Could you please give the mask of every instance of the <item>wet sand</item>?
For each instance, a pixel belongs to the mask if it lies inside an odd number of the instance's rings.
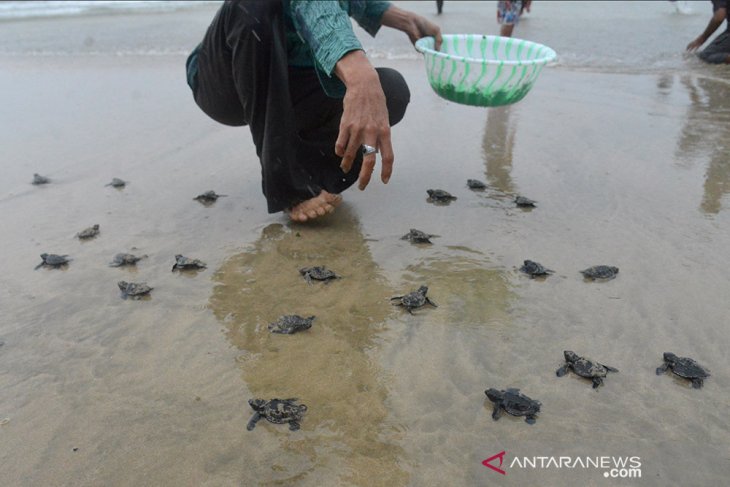
[[[515,107],[489,110],[463,107],[439,99],[428,87],[418,56],[376,61],[402,71],[412,90],[412,101],[403,123],[393,129],[396,168],[389,185],[374,181],[365,192],[350,189],[336,215],[310,226],[291,224],[281,215],[266,215],[255,152],[246,129],[225,128],[206,119],[193,103],[183,77],[183,53],[50,55],[19,51],[2,54],[0,78],[5,116],[1,118],[4,177],[0,179],[3,272],[0,276],[0,382],[1,456],[3,485],[540,485],[724,485],[730,473],[730,428],[726,419],[730,370],[727,322],[730,165],[727,160],[730,113],[727,72],[713,69],[620,74],[556,67],[544,71],[532,92]],[[0,38],[22,31],[39,46],[68,31],[83,45],[86,32],[115,23],[141,29],[176,19],[178,28],[202,33],[211,9],[162,15],[100,17],[4,24]],[[606,480],[601,469],[510,469],[503,478],[480,462],[504,449],[508,456],[639,456],[642,480]],[[310,407],[298,432],[262,421],[248,433],[249,397],[296,397]],[[506,415],[495,423],[484,389],[517,387],[543,404],[536,426]],[[598,391],[574,375],[554,376],[566,348],[619,368]],[[713,371],[702,390],[692,390],[684,380],[654,374],[664,350],[694,357]],[[289,312],[317,316],[312,330],[293,336],[270,335],[265,325]],[[408,314],[387,299],[414,289],[423,282],[439,307]],[[344,277],[327,285],[305,283],[296,269],[323,263]],[[117,280],[144,280],[155,288],[148,301],[121,300]],[[577,271],[594,264],[618,265],[619,277],[609,282],[585,282]],[[69,254],[73,260],[67,270],[33,270],[42,252]],[[194,274],[169,272],[177,252],[204,260],[209,268]],[[530,280],[516,270],[529,257],[557,271],[546,280]],[[149,254],[134,270],[106,267],[116,252]],[[416,246],[399,239],[411,227],[439,235],[431,246]],[[428,204],[425,189],[442,187],[459,197],[447,207]],[[191,199],[209,188],[228,196],[207,208]],[[539,201],[531,212],[514,208],[508,195],[518,193]],[[88,243],[73,239],[76,231],[100,223],[101,235]],[[482,193],[466,189],[466,178],[483,179],[491,187]],[[35,171],[54,181],[42,188],[29,185]],[[131,182],[123,191],[104,186],[114,176]]]

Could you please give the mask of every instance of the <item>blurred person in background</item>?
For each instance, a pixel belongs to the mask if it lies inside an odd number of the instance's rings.
[[[500,26],[500,36],[507,37],[511,37],[513,32],[514,27],[518,24],[520,17],[524,11],[530,12],[531,0],[499,0],[497,6],[497,21]]]
[[[699,54],[699,58],[706,62],[714,64],[730,64],[730,23],[729,21],[725,31],[719,35],[703,50]],[[727,19],[727,0],[712,0],[713,10],[713,15],[705,29],[698,37],[688,44],[686,49],[691,52],[698,50],[709,38]]]

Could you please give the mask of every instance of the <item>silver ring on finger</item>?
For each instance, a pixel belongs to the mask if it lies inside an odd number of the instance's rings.
[[[361,150],[362,154],[364,155],[368,155],[376,153],[380,152],[379,151],[376,147],[365,144],[363,144]]]

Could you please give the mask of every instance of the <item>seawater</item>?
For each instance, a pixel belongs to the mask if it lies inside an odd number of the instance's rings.
[[[116,1],[100,0],[98,1],[8,1],[0,2],[0,19],[22,19],[59,16],[70,16],[83,14],[140,11],[171,11],[199,6],[203,4],[217,4],[221,1],[170,1],[162,0],[130,1],[122,0]]]
[[[558,57],[553,67],[613,73],[675,73],[686,69],[688,62],[702,64],[685,51],[686,45],[703,31],[712,13],[710,1],[692,2],[689,8],[677,8],[681,2],[658,1],[625,1],[605,2],[539,1],[533,3],[530,13],[525,13],[513,32],[515,37],[544,44],[557,51]],[[38,20],[63,25],[64,21],[75,16],[116,15],[131,13],[169,15],[176,11],[200,11],[199,27],[184,25],[160,39],[155,30],[141,30],[132,34],[119,32],[108,45],[101,43],[102,37],[109,38],[108,32],[101,36],[93,36],[97,42],[91,47],[70,36],[54,40],[52,47],[35,42],[33,38],[14,41],[0,47],[0,53],[11,54],[103,54],[104,50],[132,54],[187,53],[199,41],[221,0],[207,1],[14,1],[0,2],[0,21],[6,22]],[[496,35],[500,31],[495,17],[496,1],[445,1],[443,15],[436,15],[435,1],[395,1],[394,4],[422,15],[440,26],[444,34],[471,34]],[[375,60],[417,60],[423,58],[400,32],[383,27],[373,39],[353,22],[356,32],[369,56]],[[725,23],[714,35],[720,34],[728,27]],[[719,78],[728,78],[722,73],[718,73]]]

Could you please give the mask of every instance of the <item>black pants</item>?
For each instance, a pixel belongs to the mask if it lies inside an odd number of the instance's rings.
[[[280,211],[319,194],[323,189],[331,193],[339,193],[357,181],[362,159],[359,154],[348,175],[339,169],[340,159],[334,152],[343,106],[342,99],[328,97],[323,91],[314,68],[288,67],[284,19],[281,0],[232,0],[224,3],[206,32],[198,58],[197,86],[194,95],[195,101],[205,113],[218,122],[233,126],[249,125],[262,167],[262,187],[270,213]],[[385,95],[391,126],[402,120],[411,95],[404,79],[397,71],[386,68],[377,68]]]
[[[730,57],[730,31],[725,31],[716,37],[704,50],[699,53],[699,58],[708,63],[718,64],[725,63],[729,55]]]

